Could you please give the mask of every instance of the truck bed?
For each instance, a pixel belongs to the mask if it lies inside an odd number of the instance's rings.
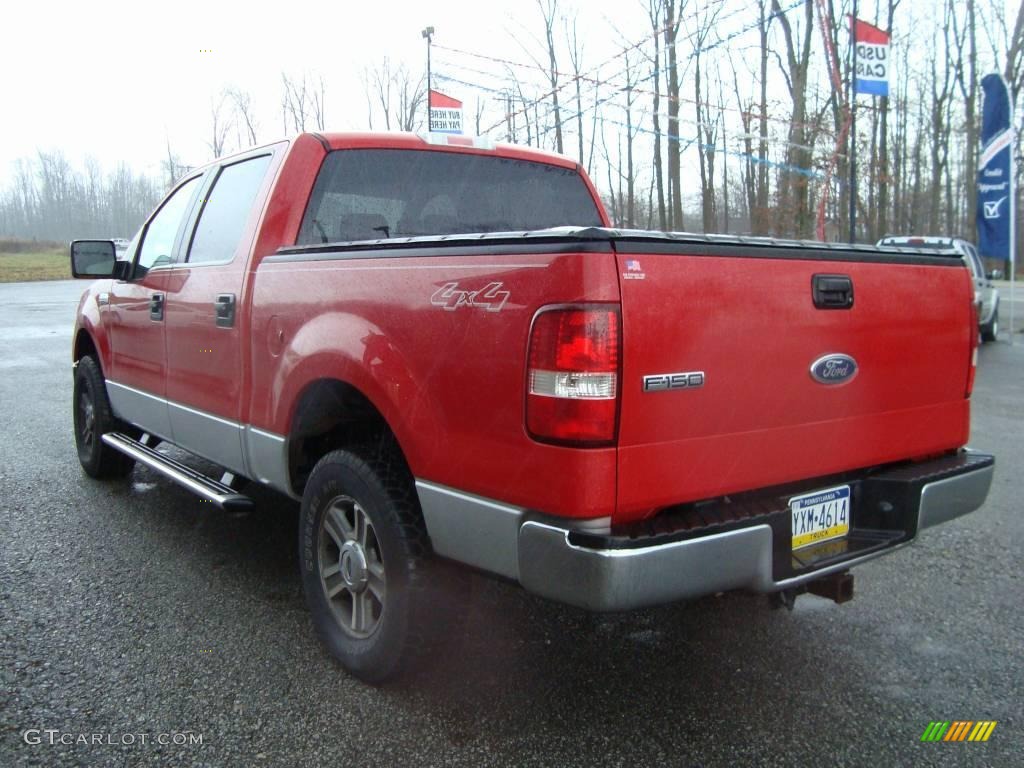
[[[620,522],[650,516],[670,505],[951,451],[966,442],[970,409],[965,393],[970,355],[970,283],[960,261],[951,255],[768,240],[582,228],[531,232],[421,237],[283,248],[260,263],[255,288],[254,339],[262,339],[272,316],[278,324],[315,315],[317,307],[345,308],[340,323],[365,325],[366,348],[345,350],[354,376],[378,370],[381,380],[359,382],[383,402],[382,410],[415,431],[403,445],[417,477],[558,516],[611,517]],[[542,305],[581,302],[621,302],[622,332],[621,406],[617,447],[580,450],[534,443],[523,429],[525,354],[531,319]],[[460,290],[499,285],[510,297],[496,312],[471,306],[439,306],[430,299],[454,282]],[[811,299],[814,275],[842,275],[853,281],[853,307],[818,310]],[[819,384],[808,373],[813,361],[836,352],[856,359],[857,375],[836,387]],[[644,376],[701,371],[703,386],[644,392]],[[256,391],[253,422],[273,430],[287,415],[273,413],[271,393]],[[255,366],[277,366],[260,342],[252,349]],[[367,355],[380,355],[376,364],[365,364]]]

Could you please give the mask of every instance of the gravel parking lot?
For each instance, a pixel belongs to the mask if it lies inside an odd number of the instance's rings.
[[[926,533],[915,546],[856,569],[856,598],[846,606],[803,595],[792,612],[771,609],[763,597],[736,594],[626,615],[595,616],[540,600],[502,582],[476,578],[468,624],[433,668],[398,686],[372,689],[345,675],[315,640],[300,590],[296,553],[297,506],[269,492],[254,491],[258,508],[245,516],[222,513],[142,467],[125,482],[101,485],[79,471],[71,429],[70,331],[81,283],[0,284],[0,669],[0,766],[183,765],[528,765],[543,766],[1024,765],[1024,606],[1020,586],[1024,536],[1024,337],[983,347],[974,401],[973,445],[998,455],[991,499],[980,512]],[[988,743],[920,743],[920,736],[931,720],[997,720]]]

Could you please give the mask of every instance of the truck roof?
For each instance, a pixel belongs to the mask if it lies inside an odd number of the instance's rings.
[[[498,156],[553,165],[569,169],[578,169],[577,162],[565,156],[529,147],[494,142],[484,137],[440,133],[382,132],[303,132],[260,144],[216,159],[202,167],[224,162],[285,141],[293,143],[304,137],[312,138],[320,143],[329,151],[345,149],[393,149],[449,151],[478,154],[490,154]]]
[[[522,146],[494,142],[487,138],[456,134],[396,132],[332,132],[311,134],[315,137],[323,139],[332,150],[355,148],[401,149],[435,149],[485,153],[561,166],[567,168],[577,168],[577,162],[560,154]]]

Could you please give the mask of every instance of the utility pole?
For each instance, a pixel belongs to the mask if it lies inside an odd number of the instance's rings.
[[[434,26],[428,26],[422,30],[421,35],[427,42],[427,129],[430,130],[430,120],[431,98],[432,85],[431,72],[431,51],[432,37],[435,32]]]

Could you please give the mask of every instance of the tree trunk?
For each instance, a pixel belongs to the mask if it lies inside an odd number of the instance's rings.
[[[676,0],[665,0],[665,17],[664,39],[668,62],[668,156],[669,190],[671,214],[668,224],[669,230],[681,230],[685,228],[682,205],[679,129],[679,79],[677,62],[676,39],[679,27],[679,21],[676,17]]]
[[[653,0],[649,5],[649,14],[652,27],[654,48],[653,77],[654,85],[652,101],[652,115],[654,138],[653,158],[654,172],[654,180],[657,192],[658,228],[663,231],[667,230],[667,221],[665,205],[665,191],[664,187],[661,136],[660,105],[661,95],[660,91],[661,73],[660,36],[660,0]]]
[[[781,235],[807,237],[811,235],[812,218],[808,204],[808,177],[793,169],[805,169],[809,166],[812,153],[808,145],[806,92],[813,28],[813,0],[806,0],[804,4],[804,19],[803,40],[799,45],[795,42],[789,19],[781,11],[779,0],[772,0],[772,6],[783,32],[787,53],[788,82],[792,103],[792,108],[785,161],[789,167],[779,174],[779,204],[781,209],[776,217],[776,232]]]
[[[545,34],[549,63],[549,80],[551,87],[551,94],[555,133],[555,149],[559,154],[564,153],[562,128],[559,103],[559,87],[558,83],[559,77],[557,66],[556,53],[553,31],[557,12],[557,0],[538,0],[545,24]]]
[[[753,213],[753,232],[757,235],[766,235],[769,230],[768,193],[769,178],[767,171],[768,132],[767,91],[769,47],[768,43],[769,19],[767,11],[767,0],[759,0],[759,27],[760,75],[759,134],[756,193],[756,201]]]

